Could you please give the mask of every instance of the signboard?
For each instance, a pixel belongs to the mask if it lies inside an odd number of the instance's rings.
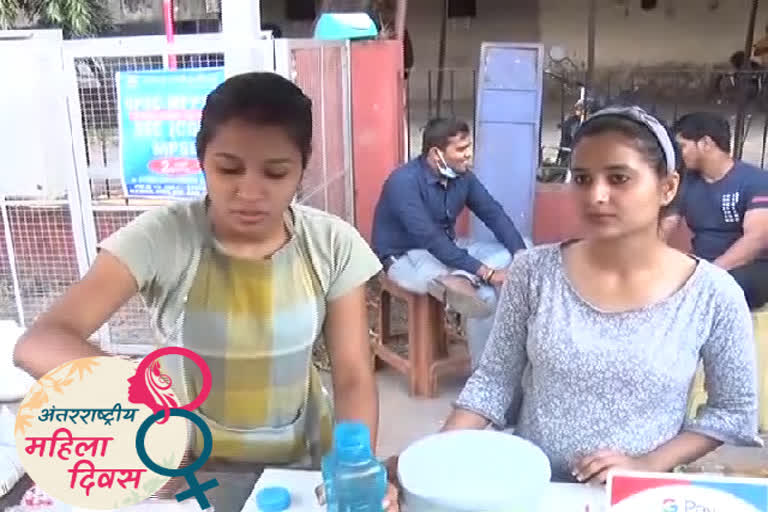
[[[740,478],[701,474],[617,472],[608,477],[609,512],[768,512],[768,479]]]
[[[201,112],[208,94],[225,79],[224,68],[205,68],[200,69],[162,70],[118,72],[116,76],[119,111],[119,133],[121,168],[125,194],[130,197],[163,197],[186,198],[199,197],[205,193],[205,183],[196,154],[195,141],[199,125]]]

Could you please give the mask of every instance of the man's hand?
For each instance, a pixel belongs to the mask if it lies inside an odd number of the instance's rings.
[[[477,270],[477,275],[481,280],[484,284],[487,276],[493,271],[493,274],[487,284],[494,286],[500,287],[504,282],[506,278],[506,269],[492,269],[484,265],[483,265]]]
[[[398,466],[399,456],[395,455],[388,458],[383,462],[387,470],[387,474],[389,482],[399,487],[398,472]]]
[[[400,485],[398,477],[398,456],[396,455],[390,457],[383,462],[387,470],[387,475],[389,482],[388,492],[385,500],[388,501],[386,511],[389,512],[399,512],[399,495]]]
[[[639,471],[651,471],[650,464],[642,457],[631,457],[612,450],[601,450],[578,461],[573,470],[573,474],[579,482],[594,484],[605,484],[609,471],[613,469],[619,469]]]
[[[488,284],[498,287],[502,286],[506,279],[507,273],[506,269],[498,269],[494,271],[494,272]]]
[[[385,512],[399,512],[399,493],[398,489],[391,481],[388,485],[387,494],[385,498],[383,503],[383,507]]]

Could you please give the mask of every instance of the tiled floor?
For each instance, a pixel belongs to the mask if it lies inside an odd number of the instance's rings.
[[[461,390],[463,379],[444,379],[439,386],[439,395],[432,399],[413,398],[408,395],[407,378],[391,370],[384,369],[377,372],[379,388],[380,417],[378,437],[378,455],[385,457],[400,453],[410,444],[422,437],[438,431],[451,410],[451,404]],[[329,390],[331,389],[329,375],[324,373],[324,379]]]
[[[378,375],[380,399],[380,420],[378,450],[380,455],[385,456],[400,453],[411,443],[421,437],[438,431],[451,410],[451,404],[461,390],[462,380],[444,380],[439,387],[439,396],[433,399],[421,399],[413,398],[408,395],[406,378],[390,371],[381,371]]]

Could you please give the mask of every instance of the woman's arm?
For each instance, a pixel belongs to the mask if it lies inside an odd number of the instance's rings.
[[[329,302],[324,330],[324,334],[331,361],[336,420],[354,420],[364,422],[370,429],[372,440],[372,447],[376,446],[378,419],[378,392],[372,364],[367,317],[365,285],[359,285],[343,295]]]
[[[14,363],[35,378],[39,378],[63,363],[79,358],[106,355],[87,339],[98,329],[129,299],[137,292],[137,284],[128,268],[114,256],[106,252],[100,252],[84,278],[73,285],[45,312],[41,314],[22,336],[16,345],[14,353]]]
[[[517,405],[522,393],[521,388],[522,375],[528,362],[527,351],[528,331],[527,326],[532,307],[530,294],[530,269],[534,267],[535,252],[519,252],[507,270],[507,276],[501,290],[494,323],[478,366],[464,387],[455,404],[456,409],[447,422],[444,429],[469,428],[485,428],[490,421],[500,428],[506,428],[509,409]]]
[[[650,471],[663,472],[668,472],[681,465],[685,465],[697,460],[718,447],[722,444],[720,441],[704,435],[693,432],[682,432],[682,433],[642,458]]]
[[[489,425],[490,421],[481,415],[470,411],[459,409],[454,409],[446,421],[441,430],[441,432],[456,430],[479,430],[484,429]]]
[[[620,469],[627,470],[657,472],[669,472],[678,466],[690,463],[702,457],[719,446],[720,442],[710,437],[692,432],[683,432],[655,450],[642,456],[633,457],[611,450],[603,450],[586,457],[577,462],[572,473],[579,482],[605,483],[610,471]]]
[[[755,342],[751,315],[742,290],[732,278],[724,274],[721,278],[722,282],[713,298],[714,320],[708,338],[701,347],[707,397],[707,401],[694,419],[687,421],[684,427],[685,431],[709,437],[720,442],[738,445],[758,446],[762,444],[758,436],[758,404]]]

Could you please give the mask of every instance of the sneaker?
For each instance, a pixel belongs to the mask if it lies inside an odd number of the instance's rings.
[[[445,276],[433,280],[428,283],[428,293],[461,315],[468,317],[480,318],[489,316],[493,313],[493,309],[484,301],[477,297],[473,290],[473,286],[470,281],[460,277],[452,276]]]

